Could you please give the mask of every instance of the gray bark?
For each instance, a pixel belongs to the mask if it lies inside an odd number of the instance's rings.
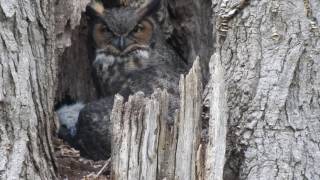
[[[241,1],[218,1],[215,9],[219,16],[221,21],[216,23],[216,27],[221,27],[227,24],[230,28],[226,31],[222,27],[218,38],[223,40],[217,46],[217,51],[220,55],[221,62],[225,70],[225,81],[227,94],[228,114],[228,145],[227,162],[225,168],[225,179],[319,179],[320,160],[319,155],[320,105],[319,107],[320,73],[319,14],[320,5],[318,1],[311,0],[299,1],[283,1],[251,0],[249,6],[240,6]],[[237,7],[238,11],[233,10]]]
[[[0,1],[0,75],[0,179],[54,179],[55,177],[51,143],[51,129],[49,120],[53,118],[52,111],[53,107],[55,75],[56,71],[56,62],[54,58],[54,39],[53,32],[54,26],[53,2],[45,0],[35,1]]]
[[[319,39],[320,3],[315,0],[294,1],[240,0],[223,0],[201,1],[183,0],[167,1],[163,0],[164,8],[159,15],[159,19],[170,43],[189,64],[199,54],[203,70],[207,67],[207,63],[211,54],[215,52],[211,59],[210,78],[206,96],[210,108],[207,143],[200,142],[201,81],[198,66],[193,69],[193,73],[181,81],[181,106],[173,124],[167,124],[168,102],[170,98],[166,92],[157,90],[151,98],[144,98],[142,94],[133,95],[126,104],[117,95],[113,111],[114,128],[112,174],[117,179],[166,179],[320,179],[319,137],[320,127],[320,43]],[[0,179],[55,179],[50,133],[54,99],[61,100],[68,94],[74,99],[86,101],[94,99],[96,95],[90,73],[90,62],[87,58],[85,19],[79,15],[89,0],[77,1],[57,1],[55,13],[52,1],[41,0],[35,1],[0,1],[0,166]],[[57,78],[57,73],[60,80],[57,85]],[[81,20],[83,25],[77,26]],[[124,0],[120,3],[130,3]]]
[[[80,23],[81,13],[84,9],[88,1],[70,1],[69,2],[40,0],[35,2],[31,1],[0,1],[0,42],[0,75],[0,179],[56,179],[55,165],[51,140],[51,136],[54,122],[53,108],[57,83],[57,73],[62,71],[57,60],[61,57],[65,48],[71,45],[71,31]]]

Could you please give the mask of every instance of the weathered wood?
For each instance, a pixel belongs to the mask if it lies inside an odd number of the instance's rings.
[[[226,141],[227,123],[228,114],[227,113],[227,97],[226,93],[225,86],[224,70],[221,64],[221,60],[219,54],[217,53],[211,57],[210,64],[210,72],[211,76],[210,81],[211,90],[209,98],[210,108],[210,114],[208,132],[208,143],[206,147],[205,160],[205,174],[204,179],[217,180],[223,180],[223,170],[225,162]]]
[[[159,132],[160,128],[159,125],[160,105],[159,100],[155,101],[151,99],[146,101],[145,114],[145,120],[142,122],[144,123],[142,127],[144,128],[143,130],[141,150],[140,157],[141,155],[141,173],[139,179],[152,179],[157,176],[157,158],[158,144]]]
[[[196,163],[199,151],[201,124],[201,116],[202,91],[201,72],[198,58],[189,74],[181,77],[180,85],[181,99],[180,108],[176,115],[174,122],[170,121],[168,112],[170,98],[166,91],[156,90],[154,94],[149,98],[144,98],[141,92],[129,97],[128,103],[123,103],[123,99],[120,95],[115,97],[115,102],[111,117],[113,124],[112,176],[112,179],[182,179],[196,179]]]
[[[65,48],[69,47],[73,44],[71,42],[72,34],[72,30],[76,29],[76,28],[80,23],[82,12],[84,12],[86,5],[91,1],[89,0],[78,0],[62,1],[56,0],[55,5],[55,13],[54,11],[55,19],[55,33],[54,31],[56,38],[56,47],[59,51],[56,53],[60,53],[65,50]]]
[[[160,127],[159,141],[158,148],[158,173],[157,175],[158,179],[174,179],[175,168],[175,153],[176,149],[177,139],[177,124],[175,123],[174,124],[168,123],[166,118],[168,117],[169,105],[170,96],[167,95],[167,93],[160,93],[161,97],[157,98],[161,100],[161,104],[160,121],[159,119]],[[178,111],[175,111],[174,117],[173,121],[178,123]]]
[[[182,76],[180,82],[180,106],[178,122],[176,122],[178,127],[178,135],[176,155],[175,175],[175,179],[184,180],[192,179],[192,180],[196,179],[196,163],[197,151],[199,146],[200,140],[201,127],[202,95],[202,81],[200,67],[199,63],[199,59],[197,58],[192,69],[190,70],[189,74],[185,77]]]

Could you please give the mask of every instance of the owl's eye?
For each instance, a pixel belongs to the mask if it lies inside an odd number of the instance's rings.
[[[143,31],[144,29],[144,28],[143,24],[139,24],[137,25],[136,25],[133,31],[133,32],[137,33]]]
[[[109,32],[109,28],[108,30],[107,26],[102,26],[100,29],[101,32]]]

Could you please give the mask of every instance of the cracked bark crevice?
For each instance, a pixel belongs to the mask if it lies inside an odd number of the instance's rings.
[[[316,16],[314,16],[314,15],[311,3],[309,2],[313,0],[303,0],[304,5],[305,9],[305,13],[307,18],[309,19],[310,23],[310,27],[311,31],[315,33],[315,34],[319,36],[320,32],[319,29],[319,18],[318,20]],[[319,4],[318,6],[320,6]]]
[[[230,21],[248,5],[249,5],[250,1],[251,0],[240,0],[235,3],[232,1],[226,0],[222,0],[219,8],[218,9],[218,16],[216,24],[216,29],[218,32],[216,46],[220,46],[220,45],[225,39],[227,35],[228,31],[230,27],[229,22]]]

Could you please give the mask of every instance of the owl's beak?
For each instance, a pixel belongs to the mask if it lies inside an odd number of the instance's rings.
[[[122,51],[126,48],[126,44],[125,37],[121,36],[120,36],[116,38],[114,44],[118,49]]]

